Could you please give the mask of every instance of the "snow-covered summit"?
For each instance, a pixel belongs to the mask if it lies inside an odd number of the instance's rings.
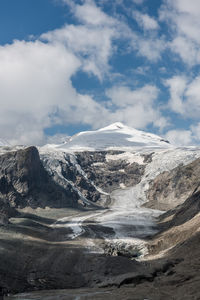
[[[105,150],[130,148],[141,147],[139,148],[147,147],[166,148],[170,147],[169,142],[158,136],[157,135],[134,129],[123,124],[119,122],[117,122],[110,125],[100,129],[93,131],[87,131],[81,132],[73,136],[66,142],[60,145],[55,146],[57,149],[61,149],[67,151],[82,151],[86,150],[90,151],[97,150]]]

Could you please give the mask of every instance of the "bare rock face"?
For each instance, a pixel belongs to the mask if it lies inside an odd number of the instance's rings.
[[[103,197],[105,201],[109,196],[102,192],[98,190],[98,189],[94,184],[87,176],[84,171],[78,163],[75,155],[70,153],[60,152],[55,158],[55,153],[40,153],[41,160],[43,165],[45,169],[51,177],[54,182],[61,187],[66,190],[70,188],[76,194],[78,194],[79,198],[79,203],[84,206],[88,206],[93,207],[98,200],[101,201]]]
[[[200,184],[198,186],[189,198],[187,198],[185,202],[173,209],[168,211],[164,214],[160,216],[159,221],[161,230],[159,234],[155,237],[150,245],[150,253],[158,253],[161,251],[166,251],[175,247],[180,244],[184,245],[190,238],[194,236],[199,235],[200,221]]]
[[[25,149],[6,153],[0,156],[0,197],[4,203],[8,203],[10,207],[17,207],[22,208],[28,206],[32,207],[32,208],[49,206],[52,207],[58,207],[77,206],[78,194],[70,189],[64,189],[54,182],[41,163],[38,151],[35,147],[30,147]]]
[[[198,159],[193,162],[185,166],[179,166],[171,171],[169,172],[164,172],[156,177],[150,184],[150,187],[147,193],[147,199],[150,201],[144,205],[147,207],[163,210],[166,210],[174,208],[178,205],[184,202],[188,197],[192,195],[193,192],[197,186],[199,181],[200,169],[200,159]]]
[[[173,226],[179,226],[185,223],[190,222],[193,218],[197,217],[200,212],[200,185],[199,183],[197,187],[194,191],[190,197],[186,199],[186,201],[182,204],[178,206],[174,209],[167,212],[163,215],[162,214],[161,220],[169,219],[168,223],[167,221],[167,226],[171,228]],[[200,227],[200,220],[198,216],[197,220]]]
[[[199,299],[199,288],[200,276],[198,271],[200,267],[200,250],[199,246],[200,238],[200,230],[199,232],[200,224],[200,185],[199,185],[185,202],[173,209],[168,211],[160,217],[160,226],[161,230],[153,239],[149,241],[149,260],[154,262],[163,261],[165,258],[171,266],[164,275],[157,273],[157,276],[154,280],[154,286],[158,285],[159,289],[166,288],[166,292],[172,296],[167,299],[191,299]]]
[[[143,174],[145,170],[145,165],[139,165],[138,163],[134,162],[131,164],[124,160],[116,160],[106,161],[106,154],[120,154],[124,152],[120,151],[99,151],[97,152],[84,152],[76,153],[77,161],[81,167],[87,175],[88,179],[94,182],[96,186],[100,187],[100,188],[109,193],[116,189],[118,189],[120,186],[122,184],[127,187],[133,186],[139,183]]]

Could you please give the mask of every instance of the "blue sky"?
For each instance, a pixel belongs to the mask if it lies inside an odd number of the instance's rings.
[[[77,1],[65,0],[1,0],[0,5],[0,96],[1,106],[0,113],[1,131],[0,138],[6,139],[13,144],[41,144],[58,141],[67,135],[71,135],[81,130],[94,129],[119,121],[136,128],[153,132],[166,137],[173,143],[186,145],[199,144],[200,140],[200,33],[200,0],[150,0],[81,0]]]

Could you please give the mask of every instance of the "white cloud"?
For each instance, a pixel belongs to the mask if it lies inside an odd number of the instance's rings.
[[[134,90],[132,90],[128,87],[124,86],[114,87],[111,89],[107,90],[107,96],[112,99],[112,103],[120,107],[125,107],[128,105],[136,105],[137,103],[141,103],[145,105],[151,105],[157,97],[158,95],[159,90],[154,86],[150,85],[145,85],[144,87]]]
[[[82,4],[78,4],[74,1],[70,0],[63,0],[70,8],[73,15],[78,22],[78,25],[70,24],[72,25],[66,25],[59,29],[42,34],[41,39],[52,43],[60,43],[64,45],[76,55],[78,56],[81,61],[83,70],[96,76],[101,80],[102,80],[104,76],[108,74],[110,68],[109,64],[109,60],[115,50],[113,46],[113,40],[120,39],[126,37],[129,30],[126,24],[108,15],[92,0],[88,0],[82,1]]]
[[[112,103],[116,108],[112,115],[113,120],[118,120],[126,123],[131,126],[138,128],[145,128],[147,125],[152,124],[157,127],[161,129],[167,126],[167,120],[162,116],[160,111],[156,104],[157,99],[159,91],[155,86],[149,85],[145,85],[144,87],[132,90],[128,87],[122,86],[115,86],[108,90],[107,91],[107,95],[111,100]]]
[[[192,132],[189,130],[171,130],[167,132],[165,136],[167,140],[169,140],[171,144],[179,146],[183,146],[192,145],[193,143],[193,139]]]
[[[96,6],[94,2],[90,0],[89,2],[89,0],[85,2],[84,5],[78,5],[74,6],[74,14],[78,20],[84,24],[96,26],[101,26],[105,27],[108,26],[112,26],[116,24],[116,20],[113,18],[104,13],[100,8]]]
[[[194,118],[198,118],[199,120],[200,112],[200,76],[197,76],[188,86],[185,95],[187,100],[186,101],[186,109],[187,109],[190,116]]]
[[[194,139],[196,142],[200,142],[200,122],[196,124],[191,126],[191,128],[190,128],[194,137]]]
[[[108,16],[95,5],[93,1],[87,1],[80,5],[76,5],[70,1],[71,8],[81,25],[66,25],[62,28],[43,34],[38,40],[30,41],[14,41],[11,45],[0,46],[0,99],[1,107],[0,114],[1,138],[5,138],[14,144],[40,144],[48,140],[44,133],[44,129],[58,124],[62,125],[79,123],[91,125],[94,129],[116,121],[121,121],[135,127],[144,128],[151,123],[160,128],[166,127],[167,122],[156,105],[158,90],[155,86],[147,85],[139,89],[133,90],[123,87],[114,87],[107,92],[111,100],[110,107],[101,102],[95,101],[91,96],[79,94],[72,85],[71,78],[80,70],[96,75],[101,81],[110,71],[109,60],[115,50],[112,43],[114,39],[123,39],[141,54],[152,60],[158,59],[163,47],[161,42],[152,39],[144,40],[136,34],[125,24]],[[119,94],[114,93],[115,88]],[[96,19],[92,18],[93,13]]]
[[[165,85],[169,87],[170,92],[170,96],[169,105],[170,109],[177,113],[183,114],[185,113],[185,109],[183,101],[183,95],[184,95],[187,83],[187,79],[185,77],[179,76],[175,76],[165,81]]]
[[[102,119],[100,124],[96,117],[98,115],[104,115],[107,121],[109,113],[106,108],[93,100],[90,96],[77,93],[71,82],[71,78],[81,66],[80,60],[65,47],[57,43],[43,43],[39,41],[32,42],[16,41],[13,44],[0,47],[0,98],[1,102],[0,119],[0,125],[3,129],[0,136],[6,138],[13,144],[28,144],[33,143],[40,144],[46,141],[44,134],[44,128],[51,127],[57,124],[63,124],[84,123],[93,126],[102,125]]]
[[[144,38],[140,37],[137,41],[136,49],[138,49],[138,54],[145,57],[149,60],[154,62],[158,61],[161,57],[161,53],[165,50],[166,46],[166,44],[164,40],[162,39],[154,38],[148,37],[150,38]]]
[[[100,80],[108,72],[109,68],[108,62],[113,50],[112,45],[112,40],[115,35],[115,31],[111,28],[93,28],[81,25],[79,26],[71,25],[67,25],[63,27],[63,28],[46,33],[41,36],[42,39],[52,43],[59,43],[65,46],[78,56],[82,63],[82,69],[87,72],[96,75]]]
[[[133,14],[133,16],[139,25],[141,27],[145,30],[156,30],[160,27],[159,26],[156,20],[148,15],[149,14],[142,14],[142,13],[138,11],[134,11]]]
[[[154,34],[153,36],[145,36],[138,34],[138,32],[134,31],[121,19],[113,18],[102,11],[100,7],[97,6],[93,0],[85,0],[82,5],[76,5],[74,1],[69,0],[65,0],[66,4],[71,4],[73,14],[82,25],[78,26],[73,25],[64,27],[63,29],[54,31],[44,35],[42,37],[48,40],[54,40],[59,37],[63,41],[74,48],[80,53],[84,54],[85,48],[91,49],[92,53],[97,52],[92,58],[87,51],[85,55],[89,55],[89,59],[86,63],[85,71],[90,71],[100,78],[102,78],[102,71],[106,72],[109,68],[109,59],[114,52],[114,48],[111,43],[115,40],[119,40],[131,51],[136,51],[139,56],[145,57],[149,60],[154,62],[161,58],[161,54],[166,48],[166,43],[162,36],[161,38]],[[140,14],[138,11],[138,20],[143,28],[150,30],[158,28],[156,20],[146,14]],[[90,67],[89,61],[91,62],[92,59],[92,63]]]
[[[165,81],[165,84],[169,87],[170,93],[170,95],[169,106],[171,110],[185,117],[193,118],[193,119],[197,118],[198,120],[200,113],[200,76],[198,76],[194,79],[191,82],[188,78],[181,76],[175,76]]]
[[[158,94],[158,89],[153,86],[147,85],[139,89],[133,90],[123,87],[119,88],[113,87],[107,94],[113,99],[109,109],[102,103],[98,103],[88,95],[82,95],[76,92],[71,82],[71,78],[80,68],[82,64],[80,59],[69,49],[60,43],[54,41],[46,43],[37,40],[33,42],[15,41],[13,44],[0,47],[0,97],[1,101],[0,120],[0,125],[3,129],[1,137],[7,139],[14,144],[27,144],[34,143],[39,144],[48,141],[44,134],[44,129],[59,124],[72,124],[81,123],[90,125],[94,128],[100,127],[115,121],[121,121],[133,126],[143,128],[151,123],[160,127],[165,126],[161,114],[154,104]],[[113,112],[113,106],[118,107]],[[96,117],[101,115],[101,119]]]
[[[191,125],[189,129],[187,130],[171,130],[167,132],[165,136],[172,144],[180,146],[197,145],[199,144],[200,140],[200,123],[196,123],[198,124]]]
[[[65,100],[71,98],[76,99],[76,93],[71,84],[70,79],[71,75],[79,68],[80,64],[79,60],[62,46],[56,46],[42,43],[38,41],[34,42],[15,41],[13,44],[0,47],[0,97],[1,101],[0,120],[1,128],[5,128],[1,134],[5,135],[15,143],[39,142],[43,141],[43,129],[51,125],[54,121],[53,116],[57,110],[67,109],[68,101]]]
[[[169,46],[171,50],[180,56],[182,60],[190,66],[193,66],[200,63],[200,37],[199,33],[200,23],[200,0],[190,0],[192,1],[184,0],[165,0],[163,5],[160,11],[160,20],[168,22],[168,26],[172,31],[172,42],[169,42]]]
[[[196,64],[200,63],[200,53],[198,45],[192,41],[188,41],[188,39],[182,36],[177,36],[179,37],[175,37],[173,41],[170,43],[170,47],[172,51],[180,56],[183,61],[184,62],[189,65],[192,66],[193,66]]]

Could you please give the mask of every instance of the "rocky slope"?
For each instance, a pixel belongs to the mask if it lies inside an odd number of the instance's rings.
[[[197,186],[190,197],[185,200],[182,204],[171,210],[170,210],[161,216],[159,221],[160,223],[161,232],[155,237],[150,247],[150,254],[157,254],[163,251],[166,252],[170,249],[176,248],[180,245],[186,244],[189,239],[199,236],[200,230],[200,186],[198,182]],[[198,159],[195,163],[199,163]]]
[[[141,157],[141,165],[137,162],[129,162],[119,156],[125,152],[115,151],[91,151],[89,152],[83,152],[75,153],[77,158],[77,162],[85,172],[89,180],[95,183],[95,185],[99,187],[103,190],[109,193],[115,189],[119,188],[120,185],[128,187],[136,185],[140,182],[141,178],[144,174],[145,166],[145,161],[147,162],[151,158],[144,155],[143,160]],[[109,159],[110,158],[115,157],[116,154],[119,158],[115,160]]]
[[[72,192],[71,188],[65,189],[54,182],[51,177],[44,168],[39,156],[38,150],[34,147],[29,147],[29,148],[8,152],[0,156],[0,198],[4,204],[14,208],[22,208],[28,206],[35,208],[48,206],[52,207],[56,207],[77,206],[78,196],[74,191]]]
[[[160,209],[161,210],[166,210],[171,209],[184,202],[186,198],[187,198],[191,195],[198,185],[200,181],[199,177],[200,171],[200,159],[198,159],[185,166],[184,165],[180,165],[174,169],[170,171],[166,171],[158,175],[155,179],[151,181],[150,186],[147,192],[147,196],[148,202],[147,207]]]

